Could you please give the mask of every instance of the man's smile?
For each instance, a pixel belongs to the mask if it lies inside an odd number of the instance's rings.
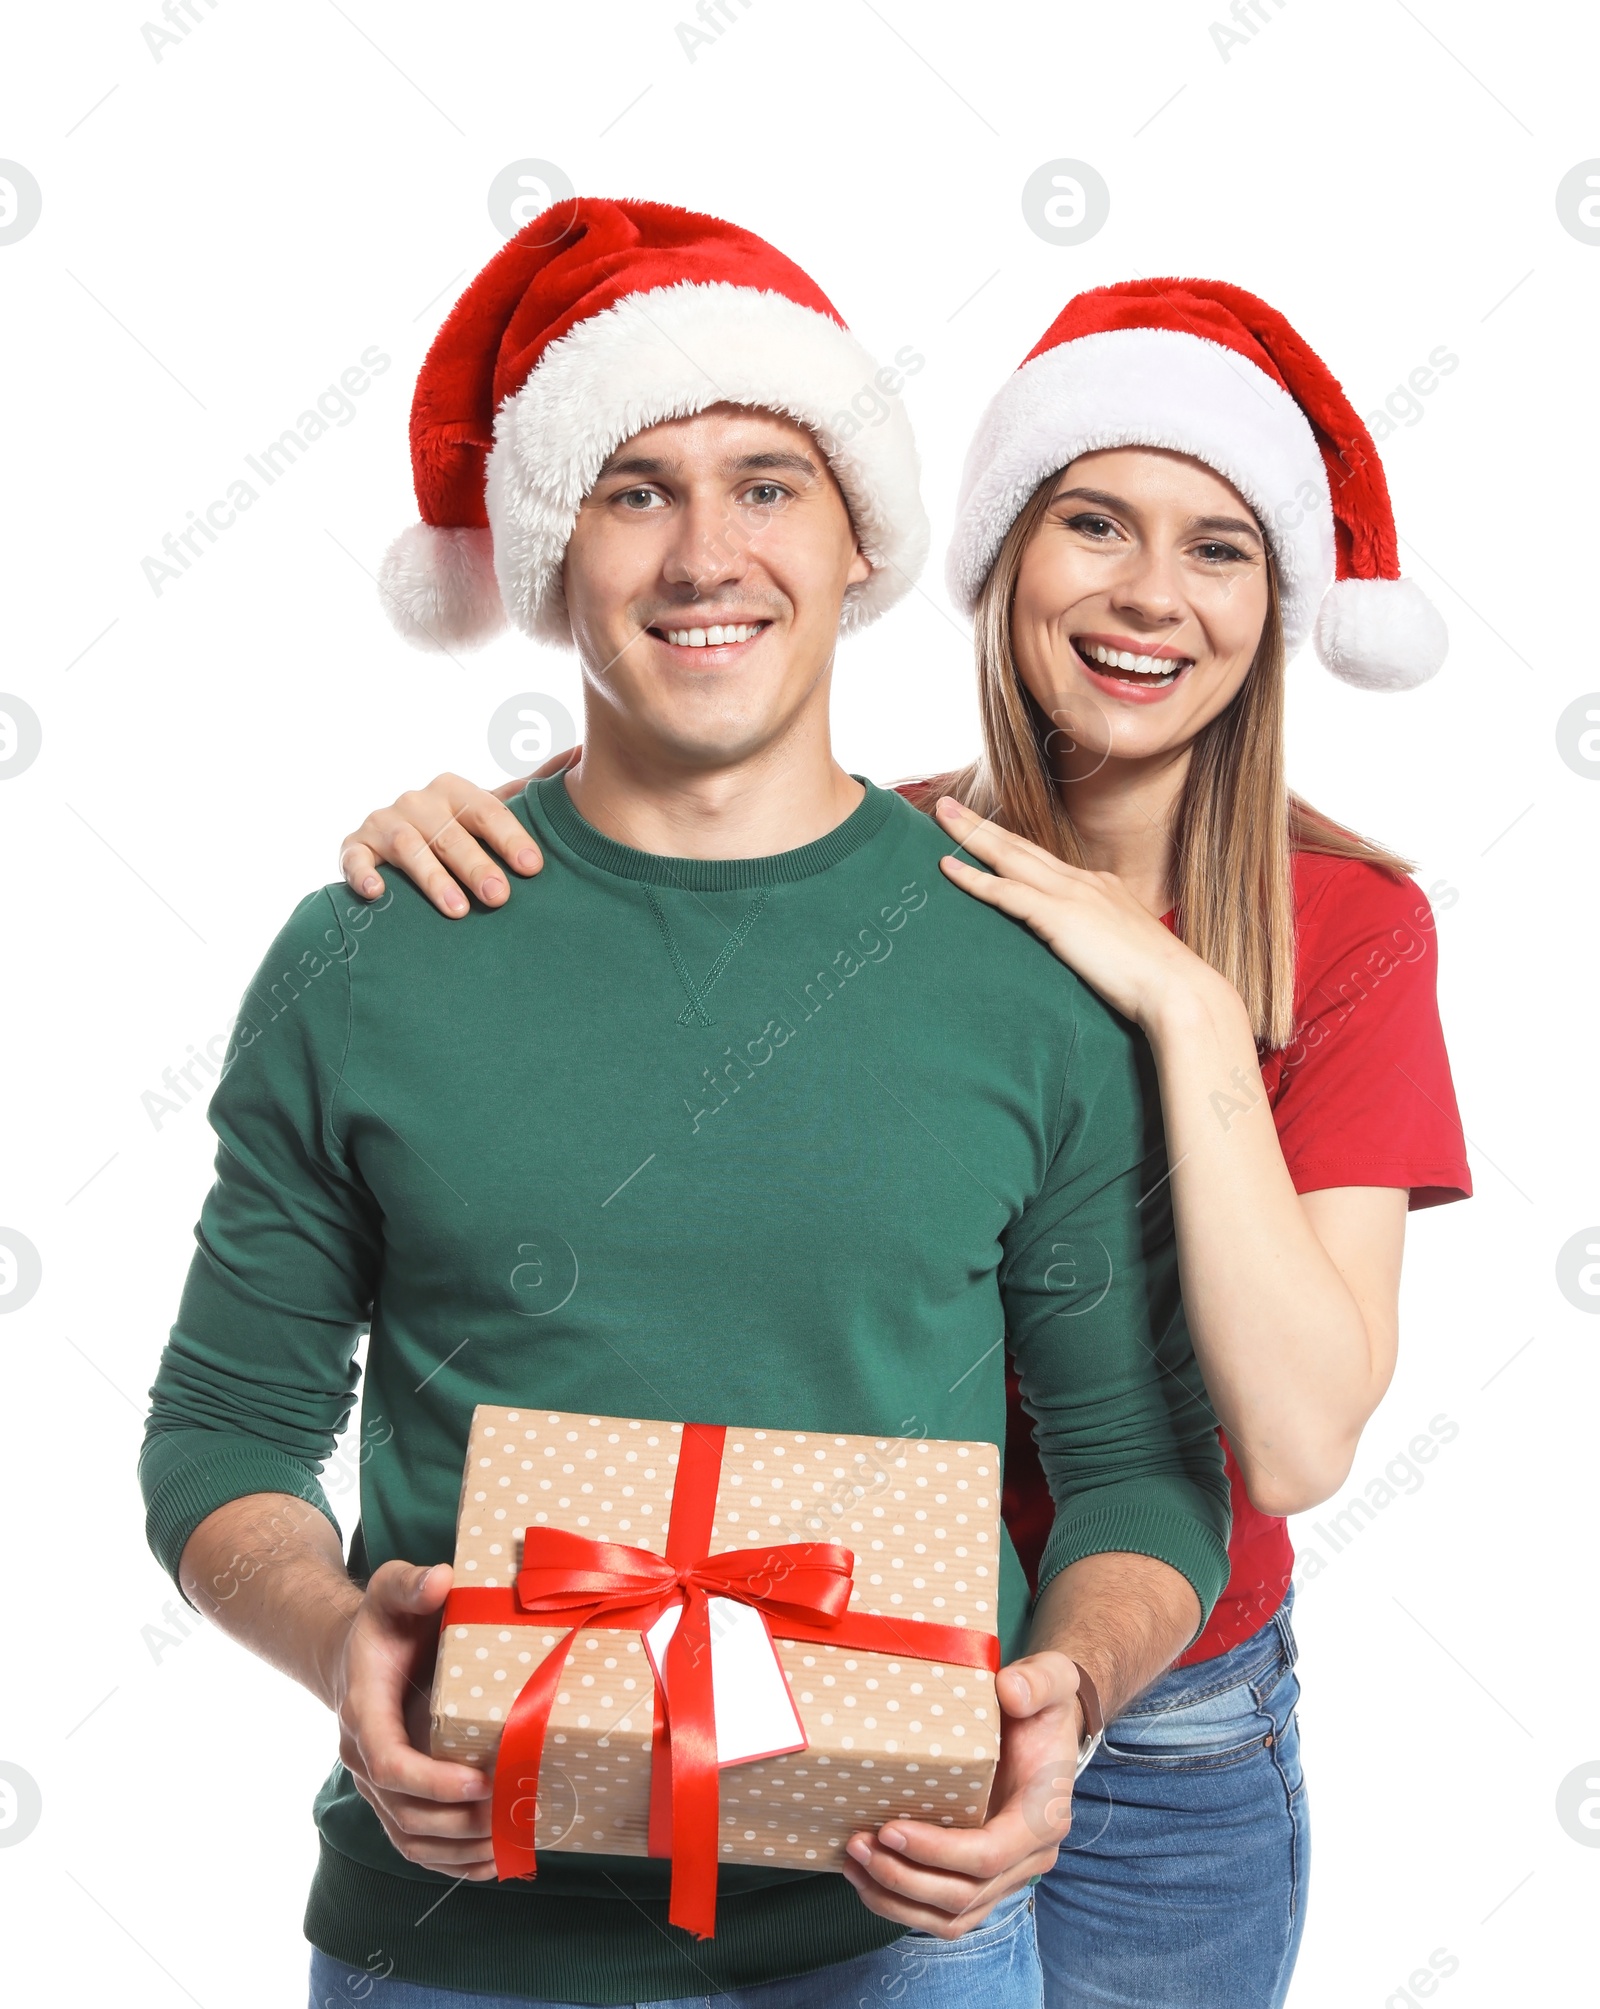
[[[770,618],[755,618],[739,621],[660,622],[651,625],[646,632],[676,655],[695,658],[703,665],[708,657],[718,663],[734,661],[772,626]]]

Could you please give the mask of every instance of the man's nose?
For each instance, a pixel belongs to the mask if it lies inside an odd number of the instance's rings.
[[[667,582],[688,598],[697,597],[718,586],[745,577],[752,560],[752,533],[720,495],[691,497],[678,514],[674,536],[662,569]]]

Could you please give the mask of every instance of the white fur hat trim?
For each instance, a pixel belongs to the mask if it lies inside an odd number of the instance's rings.
[[[808,427],[824,450],[844,496],[871,577],[846,589],[842,631],[867,625],[910,590],[926,559],[929,536],[911,427],[899,395],[881,390],[878,366],[856,339],[826,316],[775,293],[721,283],[687,282],[626,297],[551,344],[521,389],[502,402],[485,479],[490,532],[441,531],[415,525],[391,549],[381,576],[385,601],[402,632],[423,647],[468,647],[493,633],[482,562],[490,550],[503,618],[534,638],[570,645],[571,634],[562,587],[562,562],[579,507],[616,446],[646,428],[723,402],[781,413]]]

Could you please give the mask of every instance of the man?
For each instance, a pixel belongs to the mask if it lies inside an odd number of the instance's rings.
[[[531,786],[517,806],[547,863],[501,914],[451,927],[408,887],[367,908],[322,891],[299,906],[251,987],[211,1117],[222,1141],[185,1298],[159,1373],[142,1470],[153,1546],[204,1613],[321,1696],[339,1716],[341,1760],[316,1804],[323,1850],[307,1917],[319,2001],[355,1969],[359,2000],[619,2002],[723,1993],[751,2004],[854,2003],[873,1986],[924,2004],[1038,2001],[1026,1887],[1065,1834],[1079,1746],[1192,1639],[1225,1579],[1226,1491],[1215,1435],[1181,1317],[1154,1083],[1143,1044],[1027,934],[944,882],[937,828],[832,760],[826,711],[836,636],[900,597],[926,544],[904,414],[854,432],[840,421],[874,368],[806,276],[746,232],[652,205],[581,201],[554,243],[530,225],[468,288],[423,366],[412,417],[413,458],[424,518],[385,563],[385,594],[414,638],[459,646],[500,624],[576,643],[585,671],[584,757],[576,770]],[[966,1831],[901,1820],[852,1840],[844,1877],[723,1867],[715,1937],[698,1943],[666,1924],[666,1863],[544,1852],[535,1881],[496,1883],[484,1780],[426,1755],[426,1698],[471,1408],[481,1401],[714,1423],[1001,1441],[1006,1344],[1018,1361],[1059,1506],[1030,1631],[1016,1556],[1001,1557],[1002,1760],[985,1825]],[[368,1324],[361,1523],[347,1567],[316,1479],[354,1400],[353,1349]]]

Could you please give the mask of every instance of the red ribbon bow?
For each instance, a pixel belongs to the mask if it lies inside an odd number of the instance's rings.
[[[972,1629],[848,1612],[855,1556],[834,1543],[797,1543],[705,1555],[715,1511],[725,1431],[722,1426],[684,1426],[664,1555],[543,1526],[525,1530],[523,1564],[513,1588],[453,1589],[443,1612],[443,1624],[556,1624],[571,1628],[525,1683],[507,1715],[496,1761],[492,1810],[494,1857],[500,1878],[535,1875],[534,1836],[539,1770],[548,1719],[577,1630],[593,1625],[647,1630],[664,1611],[681,1601],[683,1613],[668,1647],[663,1672],[671,1708],[656,1688],[649,1854],[672,1856],[669,1920],[706,1938],[714,1934],[719,1800],[708,1597],[728,1597],[761,1610],[780,1637],[998,1670],[997,1638]]]

